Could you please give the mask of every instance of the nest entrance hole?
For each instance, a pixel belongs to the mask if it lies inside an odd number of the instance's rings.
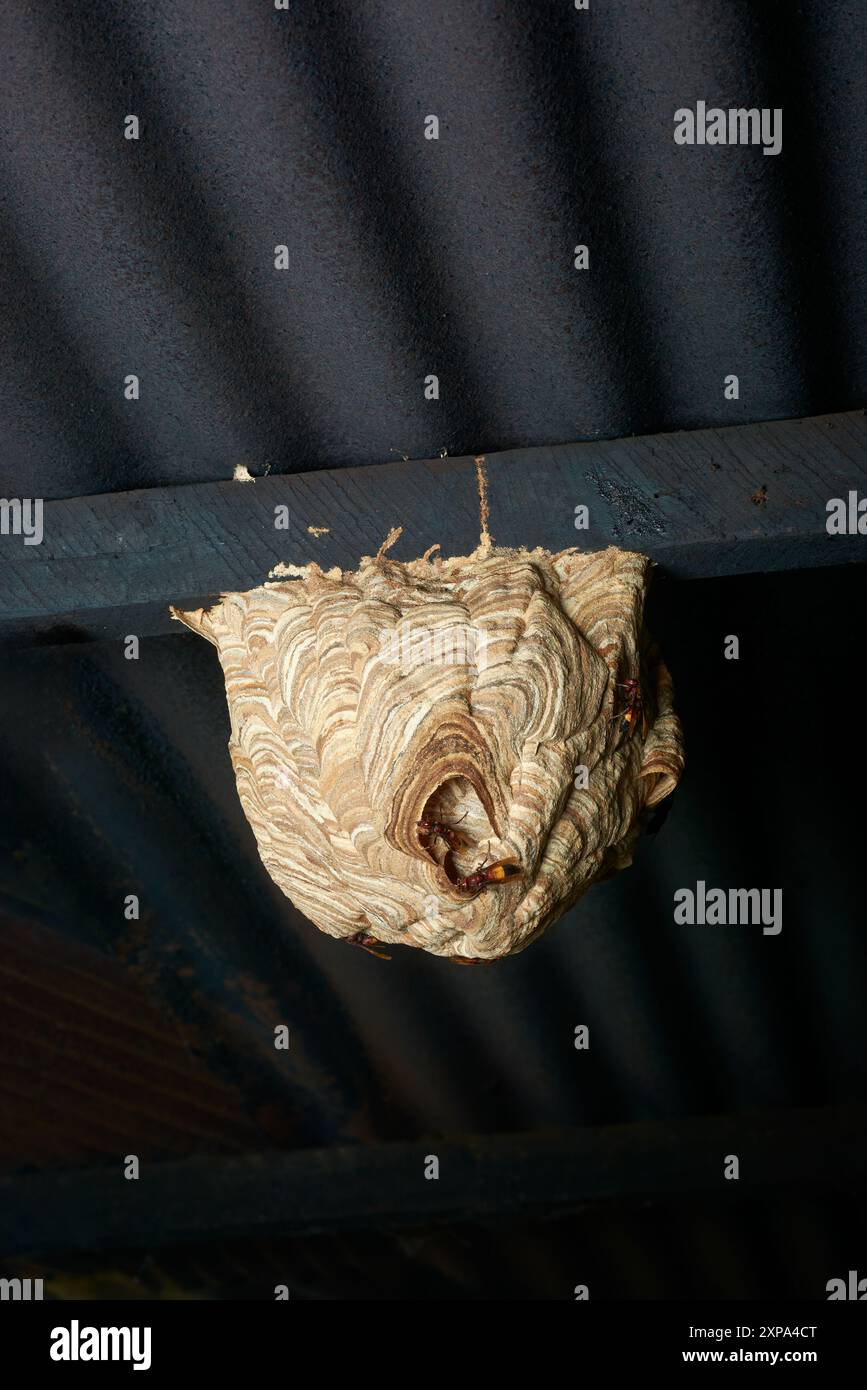
[[[492,851],[491,846],[499,843],[483,805],[471,783],[464,777],[454,777],[441,784],[425,803],[423,819],[430,822],[438,822],[457,832],[467,842],[464,846],[450,851],[448,846],[442,839],[432,836],[425,841],[426,848],[440,865],[448,859],[448,868],[451,874],[467,875],[485,861],[497,857]]]

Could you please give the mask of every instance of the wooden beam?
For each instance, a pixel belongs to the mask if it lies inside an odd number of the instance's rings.
[[[0,1258],[74,1251],[121,1250],[209,1240],[268,1239],[359,1229],[385,1230],[461,1221],[492,1221],[536,1214],[552,1217],[599,1202],[662,1200],[712,1194],[730,1201],[766,1190],[778,1196],[785,1187],[842,1193],[857,1201],[867,1163],[867,1109],[855,1105],[505,1135],[489,1135],[218,1158],[204,1157],[154,1165],[143,1159],[139,1180],[124,1179],[120,1154],[112,1168],[42,1173],[0,1180]],[[738,1182],[724,1180],[724,1157],[734,1153],[740,1161]],[[424,1168],[430,1154],[439,1159],[439,1179],[427,1181]]]
[[[355,568],[361,555],[374,553],[394,524],[405,528],[392,557],[411,558],[439,541],[444,553],[467,554],[479,541],[476,473],[471,457],[330,470],[72,499],[44,503],[42,544],[25,545],[21,535],[0,535],[0,641],[10,644],[141,635],[178,630],[168,617],[169,603],[196,607],[224,590],[253,588],[278,561]],[[847,563],[864,558],[865,536],[827,534],[827,502],[855,490],[867,496],[867,412],[858,411],[821,417],[511,451],[488,456],[492,533],[498,545],[599,548],[612,544],[646,552],[674,577],[693,578]],[[575,529],[575,508],[589,508],[589,529]],[[285,508],[286,530],[274,527],[277,508]],[[309,527],[329,528],[317,538]]]

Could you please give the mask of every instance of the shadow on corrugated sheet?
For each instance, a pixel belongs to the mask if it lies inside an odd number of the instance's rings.
[[[487,0],[335,0],[279,11],[261,0],[147,0],[132,7],[99,0],[74,10],[23,0],[6,14],[0,66],[7,114],[0,132],[0,249],[5,270],[0,342],[0,492],[55,497],[228,477],[239,460],[258,473],[485,450],[825,412],[861,405],[867,394],[867,179],[867,76],[863,62],[864,0],[733,5],[727,0],[678,0],[576,9],[566,0],[509,5]],[[767,158],[758,147],[675,147],[673,112],[701,100],[722,106],[783,108],[783,152]],[[140,140],[123,139],[125,114],[139,115]],[[573,269],[575,245],[589,246],[590,270]],[[739,375],[740,400],[724,400],[724,377]],[[140,377],[140,400],[124,400],[124,378]],[[423,138],[427,114],[439,118],[439,140]],[[439,376],[439,400],[425,399],[425,377]],[[288,246],[288,269],[274,269],[277,245]]]

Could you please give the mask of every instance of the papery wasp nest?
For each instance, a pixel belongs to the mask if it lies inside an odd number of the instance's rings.
[[[596,882],[629,865],[647,811],[675,790],[683,765],[682,737],[667,669],[644,632],[642,618],[651,562],[643,555],[611,548],[598,552],[504,549],[490,542],[482,461],[478,461],[482,507],[482,542],[470,556],[442,558],[434,547],[419,559],[403,563],[387,557],[395,530],[375,557],[363,557],[356,571],[277,567],[285,577],[244,593],[226,593],[212,608],[172,614],[215,644],[223,668],[231,721],[230,751],[241,802],[266,869],[285,894],[321,931],[378,950],[399,943],[462,960],[492,960],[522,950]]]

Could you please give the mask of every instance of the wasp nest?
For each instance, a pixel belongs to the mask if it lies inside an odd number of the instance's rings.
[[[216,645],[224,671],[231,722],[230,751],[242,804],[269,874],[307,917],[326,933],[376,949],[381,943],[405,944],[463,960],[491,960],[523,949],[597,881],[628,865],[647,810],[674,791],[683,766],[682,743],[668,672],[643,633],[642,616],[650,564],[646,557],[612,548],[599,552],[494,549],[485,533],[480,549],[468,557],[392,561],[383,549],[353,572],[280,569],[295,576],[243,593],[226,593],[213,608],[174,615]]]

